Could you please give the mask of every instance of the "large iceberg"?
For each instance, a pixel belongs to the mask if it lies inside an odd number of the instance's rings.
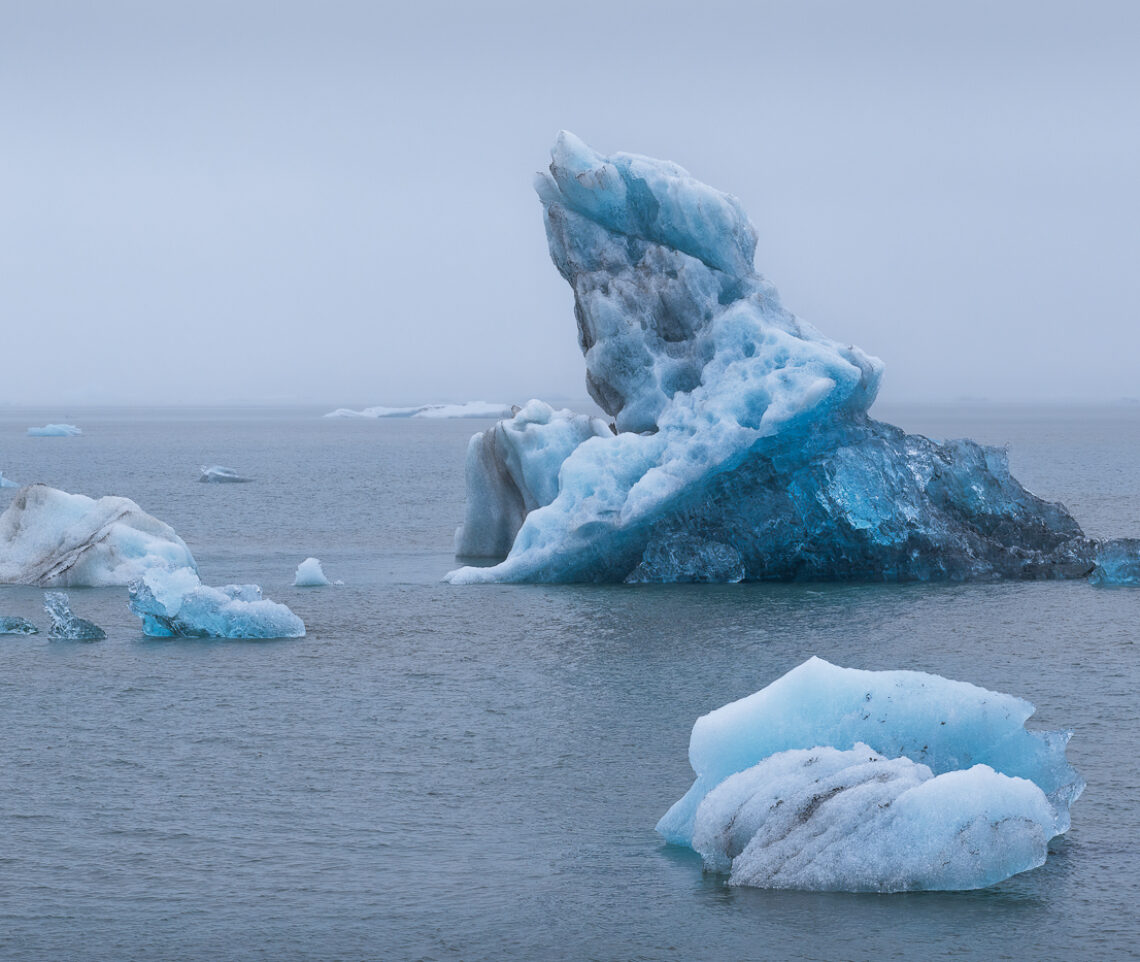
[[[72,613],[69,606],[69,596],[62,592],[46,592],[44,596],[44,607],[50,618],[49,637],[53,639],[93,641],[106,639],[106,633],[101,627],[85,619],[79,618]]]
[[[176,637],[256,639],[302,637],[305,633],[304,623],[285,605],[264,599],[258,585],[228,585],[217,588],[203,585],[195,571],[189,568],[169,569],[151,567],[128,586],[130,608],[142,621],[144,634],[153,637]]]
[[[534,456],[526,486],[548,494],[530,504],[503,495],[518,481],[503,474],[504,459],[488,455],[494,439],[526,434],[533,417],[524,411],[483,435],[467,452],[468,509],[458,551],[504,559],[492,567],[463,567],[447,576],[454,583],[501,581],[715,581],[846,578],[899,580],[1075,577],[1091,572],[1096,549],[1063,506],[1035,498],[1010,475],[1005,451],[965,441],[938,443],[869,418],[883,364],[854,347],[831,340],[784,309],[774,288],[752,267],[757,234],[736,199],[702,184],[675,164],[630,154],[600,155],[565,131],[554,145],[550,167],[537,181],[552,260],[572,288],[588,390],[613,420],[615,433],[581,431],[579,442]],[[515,460],[527,461],[528,453],[516,444]],[[534,444],[545,444],[545,433],[530,432]]]
[[[357,410],[345,408],[339,408],[325,415],[326,418],[358,418],[373,419],[396,418],[453,419],[494,419],[509,418],[517,408],[509,404],[479,401],[471,401],[457,404],[430,404],[411,407],[393,407],[375,406]]]
[[[74,425],[61,423],[57,424],[52,423],[41,427],[29,427],[27,430],[27,435],[33,437],[64,437],[77,436],[83,434],[82,429]]]
[[[110,496],[96,500],[36,483],[18,492],[0,518],[0,584],[19,584],[49,587],[102,586],[125,585],[153,565],[197,567],[187,546],[171,527],[143,511],[132,499]]]
[[[1023,726],[1034,707],[1022,699],[922,672],[848,670],[814,657],[760,691],[703,716],[694,725],[688,754],[697,777],[690,791],[662,817],[656,829],[671,843],[690,846],[701,854],[709,870],[729,872],[731,883],[768,887],[868,891],[979,888],[1044,863],[1048,840],[1070,828],[1069,808],[1085,784],[1064,756],[1070,732],[1027,731]]]

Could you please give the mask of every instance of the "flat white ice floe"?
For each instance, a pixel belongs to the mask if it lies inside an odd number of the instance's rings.
[[[129,498],[108,496],[96,500],[36,483],[18,492],[0,518],[0,584],[18,584],[51,587],[125,585],[152,565],[197,567],[189,548],[170,526],[148,514]]]
[[[294,586],[305,587],[329,586],[330,582],[325,575],[319,560],[310,556],[298,565],[295,574]]]
[[[497,419],[512,417],[513,405],[480,401],[472,401],[458,404],[432,404],[409,407],[393,407],[375,406],[357,410],[341,408],[323,415],[328,418],[369,418],[373,419],[390,418],[466,419],[481,418]]]
[[[248,639],[304,637],[305,625],[286,605],[263,599],[258,585],[228,585],[217,588],[203,585],[195,571],[188,568],[174,569],[150,568],[129,585],[129,606],[142,621],[144,634],[153,637],[182,637]]]
[[[234,469],[220,465],[212,465],[210,466],[201,466],[199,481],[205,483],[249,483],[252,479],[239,475]]]
[[[1034,707],[1022,699],[923,672],[847,670],[814,657],[760,691],[699,718],[693,728],[689,755],[697,777],[690,791],[662,817],[656,829],[671,843],[690,846],[703,856],[707,869],[730,873],[730,883],[763,887],[853,891],[981,888],[1044,863],[1049,840],[1069,829],[1069,810],[1085,783],[1064,757],[1070,732],[1026,731],[1023,726]]]
[[[28,427],[27,432],[28,436],[37,437],[67,437],[81,435],[83,430],[74,425],[66,424],[48,424],[41,427]]]

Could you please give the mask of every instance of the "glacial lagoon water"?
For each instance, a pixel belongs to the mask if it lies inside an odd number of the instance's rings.
[[[175,528],[195,552],[206,583],[254,582],[305,619],[306,638],[272,641],[147,640],[121,589],[71,589],[72,610],[108,631],[102,643],[52,641],[41,635],[0,637],[0,951],[2,959],[1124,959],[1140,953],[1140,721],[1137,702],[1140,590],[1093,588],[1082,582],[975,585],[447,586],[453,530],[463,515],[463,450],[480,421],[323,420],[319,410],[232,409],[153,411],[0,409],[0,471],[21,482],[40,481],[86,495],[124,494]],[[921,669],[1025,697],[1038,706],[1032,726],[1075,728],[1068,755],[1088,781],[1067,836],[1054,842],[1047,865],[981,892],[875,896],[731,889],[689,852],[664,846],[652,826],[692,780],[685,749],[696,716],[761,687],[813,654],[849,667]],[[878,407],[874,413],[913,432],[1010,444],[1013,473],[1034,493],[1066,503],[1091,536],[1140,536],[1140,407]],[[47,623],[40,589],[0,586],[0,613]],[[311,555],[344,587],[293,588],[296,565]],[[253,484],[198,485],[200,464],[228,464]],[[27,438],[26,426],[64,419],[84,428],[77,438]]]

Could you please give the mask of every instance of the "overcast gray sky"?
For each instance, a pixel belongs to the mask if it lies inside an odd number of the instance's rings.
[[[0,403],[305,401],[341,405],[585,395],[569,290],[550,264],[532,178],[562,127],[604,152],[626,150],[670,159],[743,201],[759,232],[757,267],[779,287],[786,305],[831,336],[851,341],[887,361],[882,399],[1110,399],[1140,395],[1140,4],[1017,2],[629,2],[489,3],[208,0],[0,0]]]

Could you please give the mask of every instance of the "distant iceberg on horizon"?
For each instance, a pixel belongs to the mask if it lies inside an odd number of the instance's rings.
[[[471,401],[457,404],[431,404],[409,407],[391,407],[377,406],[356,410],[345,408],[340,408],[323,415],[327,418],[358,418],[373,419],[396,418],[459,419],[500,419],[512,417],[518,407],[508,404],[479,401]]]
[[[530,404],[472,440],[467,462],[467,514],[455,538],[458,557],[499,562],[489,567],[463,567],[446,575],[450,582],[733,582],[745,580],[967,580],[1075,578],[1090,574],[1104,545],[1088,539],[1063,505],[1041,500],[1011,477],[1005,451],[966,440],[936,442],[869,417],[884,365],[860,349],[828,338],[784,308],[774,287],[753,266],[757,234],[737,199],[704,185],[675,164],[632,154],[601,155],[565,131],[553,146],[551,165],[536,181],[552,260],[572,288],[589,393],[613,421],[605,431],[572,412],[546,413]]]
[[[29,427],[26,434],[31,437],[68,437],[82,435],[82,429],[74,425],[61,423],[59,424],[50,424],[40,427]]]

